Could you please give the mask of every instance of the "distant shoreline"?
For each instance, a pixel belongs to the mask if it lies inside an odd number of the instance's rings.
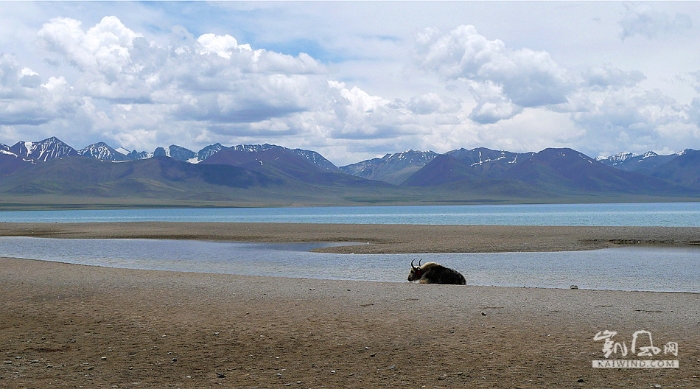
[[[149,198],[109,199],[105,198],[47,195],[4,195],[0,211],[68,211],[178,209],[214,209],[237,208],[241,209],[260,208],[349,207],[398,206],[451,206],[474,205],[569,205],[592,204],[643,204],[700,203],[698,196],[672,196],[664,197],[637,195],[622,196],[618,195],[611,196],[571,195],[560,198],[485,198],[481,196],[469,196],[462,200],[456,200],[452,198],[441,199],[433,192],[433,197],[419,194],[420,200],[390,197],[386,199],[376,198],[367,201],[340,199],[309,201],[283,201],[252,197],[242,200],[205,201],[166,199],[155,202]]]
[[[196,223],[180,222],[121,222],[117,223],[0,223],[0,236],[23,236],[65,238],[96,238],[119,239],[132,238],[209,240],[218,241],[287,243],[300,242],[333,242],[370,243],[359,245],[328,247],[318,250],[323,252],[368,254],[413,253],[533,252],[589,250],[627,245],[681,246],[700,247],[700,227],[590,227],[568,226],[502,226],[480,225],[398,225],[376,224],[314,224],[292,223],[233,223],[211,222]]]

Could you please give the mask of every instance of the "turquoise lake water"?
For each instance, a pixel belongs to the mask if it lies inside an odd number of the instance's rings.
[[[196,208],[174,209],[98,210],[24,211],[10,211],[0,212],[0,222],[120,222],[143,221],[186,222],[263,222],[308,223],[375,224],[518,225],[606,226],[700,226],[700,202],[682,203],[633,203],[611,204],[533,204],[497,205],[406,206],[324,207],[272,208]]]

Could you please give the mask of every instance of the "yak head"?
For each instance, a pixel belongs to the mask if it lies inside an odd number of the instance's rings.
[[[408,281],[416,281],[420,280],[423,274],[423,271],[421,267],[421,261],[423,260],[419,260],[419,262],[418,267],[414,266],[414,260],[412,260],[411,263],[411,269],[408,276]]]

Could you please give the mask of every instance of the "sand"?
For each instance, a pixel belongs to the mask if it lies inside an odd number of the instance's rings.
[[[68,238],[151,238],[215,240],[253,242],[352,242],[368,244],[327,248],[327,252],[368,254],[379,253],[434,253],[457,252],[536,252],[581,250],[605,248],[623,244],[681,246],[700,246],[700,228],[688,227],[628,227],[492,226],[426,225],[328,224],[263,223],[168,223],[144,222],[140,223],[53,223],[49,224],[33,223],[0,223],[0,236],[26,236]]]
[[[115,269],[3,258],[0,262],[0,388],[234,388],[273,387],[318,388],[324,387],[531,388],[700,387],[700,294],[483,287],[275,278]],[[0,235],[84,237],[147,237],[250,241],[289,241],[330,240],[374,243],[360,246],[371,252],[519,251],[599,248],[622,243],[681,245],[697,244],[698,229],[488,227],[464,226],[355,226],[139,223],[74,225],[2,224]],[[618,332],[612,340],[625,343],[629,354],[609,357],[626,360],[678,360],[678,369],[593,369],[592,360],[603,360],[603,341],[594,341],[595,334],[605,330]],[[632,334],[639,330],[649,330],[660,353],[652,357],[631,357]],[[663,349],[670,341],[678,344],[678,356]]]

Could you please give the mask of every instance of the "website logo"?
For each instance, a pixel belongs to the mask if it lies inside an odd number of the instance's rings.
[[[615,331],[604,330],[597,333],[593,338],[594,341],[603,341],[602,352],[605,359],[592,361],[592,368],[652,368],[656,369],[661,368],[679,368],[679,363],[677,359],[667,359],[671,355],[677,358],[678,354],[678,344],[675,342],[668,342],[663,345],[663,348],[655,346],[653,340],[651,332],[646,330],[639,330],[633,333],[629,349],[625,341],[617,341],[612,339],[619,333]],[[627,359],[628,356],[633,358],[636,357],[644,357],[644,359]]]

